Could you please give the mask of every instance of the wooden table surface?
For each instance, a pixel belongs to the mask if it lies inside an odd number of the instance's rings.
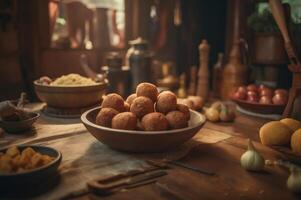
[[[190,142],[194,144],[194,146],[185,157],[180,160],[180,162],[215,172],[217,176],[211,176],[174,166],[171,170],[167,170],[168,175],[160,178],[157,184],[151,184],[128,190],[104,197],[100,197],[90,194],[79,197],[76,199],[88,199],[127,200],[140,199],[146,200],[151,199],[161,200],[166,199],[192,200],[207,199],[280,199],[282,200],[297,199],[301,198],[289,192],[286,186],[286,181],[289,174],[287,170],[283,168],[272,166],[266,167],[264,171],[258,173],[245,171],[240,165],[240,157],[246,150],[247,138],[252,139],[256,147],[266,159],[276,159],[283,158],[283,154],[261,144],[258,135],[258,130],[267,120],[248,116],[238,113],[234,123],[214,123],[208,122]],[[14,144],[41,144],[53,147],[63,152],[63,160],[60,169],[60,173],[64,176],[69,173],[68,166],[75,166],[82,171],[89,170],[88,166],[93,165],[94,159],[99,164],[90,170],[97,170],[105,175],[135,168],[140,166],[144,159],[158,156],[159,155],[136,154],[128,154],[111,150],[99,142],[89,134],[81,123],[77,120],[63,120],[51,118],[42,115],[36,124],[34,133],[30,132],[26,134],[18,135],[3,134],[0,140],[0,147],[5,147]],[[64,187],[63,183],[59,183],[56,187],[49,192],[37,197],[36,199],[58,199],[59,195],[64,193]],[[98,152],[103,155],[94,158],[87,153],[88,149],[92,152]],[[70,185],[70,181],[75,185],[80,183],[73,183],[79,179],[73,181],[68,177],[63,180],[64,184]],[[82,147],[77,149],[69,149],[76,143]],[[84,186],[87,180],[81,177],[79,182]],[[87,179],[94,176],[90,173]],[[82,163],[90,163],[86,165],[82,166]],[[89,155],[84,158],[83,155]]]

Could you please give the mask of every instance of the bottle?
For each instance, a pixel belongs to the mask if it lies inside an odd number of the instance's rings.
[[[103,72],[106,72],[108,77],[109,83],[107,90],[108,93],[113,93],[111,92],[117,93],[124,97],[125,97],[130,94],[130,86],[129,88],[130,81],[129,79],[130,75],[130,71],[128,66],[122,66],[122,58],[120,54],[116,52],[111,52],[106,58],[107,66],[100,67]]]
[[[128,62],[130,68],[132,79],[132,91],[134,91],[137,85],[142,82],[152,82],[151,69],[152,58],[152,54],[148,49],[148,42],[140,37],[135,40],[128,42],[133,46],[128,50],[127,54]]]
[[[202,97],[205,102],[208,96],[209,84],[209,71],[208,66],[209,56],[210,46],[209,46],[207,41],[206,40],[202,40],[201,44],[199,46],[199,51],[200,65],[198,73],[198,79],[196,95]]]
[[[235,40],[233,44],[232,49],[230,53],[229,60],[225,67],[223,71],[222,84],[222,92],[221,92],[223,100],[227,100],[229,99],[231,94],[234,90],[240,86],[245,85],[247,82],[247,67],[246,65],[242,63],[241,58],[240,46],[240,42],[239,40]]]
[[[219,52],[217,61],[213,68],[213,72],[212,85],[213,95],[216,97],[220,97],[221,93],[222,74],[223,72],[223,53],[220,53]]]

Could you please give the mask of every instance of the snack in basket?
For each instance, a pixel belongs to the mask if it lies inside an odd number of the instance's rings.
[[[120,113],[115,116],[114,117],[112,120],[112,128],[118,129],[129,130],[135,130],[137,127],[137,118],[133,113],[129,112],[122,112],[124,113]]]
[[[44,155],[36,151],[29,147],[25,148],[22,152],[15,146],[11,146],[13,147],[8,148],[5,153],[0,153],[0,174],[8,174],[22,172],[30,170],[44,166],[51,162],[54,158],[47,155]]]
[[[153,84],[147,83],[142,83],[138,85],[136,90],[137,94],[133,94],[128,97],[125,103],[119,94],[109,94],[103,99],[102,108],[99,112],[96,118],[96,124],[117,129],[132,130],[159,131],[171,129],[177,129],[187,127],[190,116],[189,108],[185,105],[181,104],[177,104],[177,99],[174,93],[167,91],[163,91],[158,96],[157,88]],[[117,114],[111,110],[104,111],[103,108],[111,108],[120,113]]]
[[[167,130],[169,125],[167,120],[164,114],[157,112],[152,112],[154,113],[150,113],[144,116],[141,121],[141,124],[144,130],[149,131],[160,131]]]

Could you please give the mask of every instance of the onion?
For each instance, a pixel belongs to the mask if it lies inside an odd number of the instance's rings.
[[[259,103],[264,104],[272,104],[272,100],[270,96],[261,96],[260,101],[259,99]]]
[[[256,85],[255,84],[251,84],[247,86],[247,90],[250,91],[252,91],[256,92],[258,90]]]
[[[287,96],[282,95],[278,94],[275,94],[272,100],[273,102],[273,104],[278,105],[286,105],[287,103],[287,99],[288,101]]]

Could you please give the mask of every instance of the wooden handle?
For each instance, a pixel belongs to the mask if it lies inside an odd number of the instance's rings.
[[[271,6],[272,13],[281,32],[284,39],[285,44],[285,48],[286,50],[291,63],[292,64],[295,66],[297,66],[298,72],[300,69],[300,63],[296,53],[293,45],[290,38],[286,22],[285,14],[284,9],[282,5],[280,0],[269,0],[270,8]]]
[[[269,2],[271,9],[273,15],[284,38],[285,43],[290,43],[291,40],[290,39],[288,31],[287,26],[285,19],[284,9],[283,8],[280,0],[269,0]]]

